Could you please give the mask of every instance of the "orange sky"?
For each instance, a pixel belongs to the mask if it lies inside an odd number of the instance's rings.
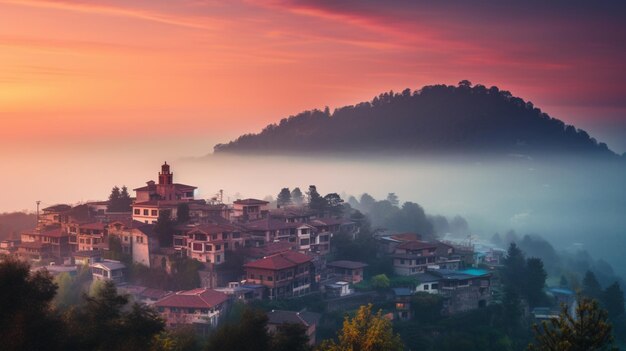
[[[0,0],[0,136],[0,146],[75,144],[94,139],[123,140],[131,135],[135,141],[166,136],[178,141],[189,137],[223,141],[245,132],[257,131],[268,123],[306,109],[341,106],[367,100],[381,92],[438,83],[454,84],[462,79],[500,87],[535,103],[553,116],[580,125],[621,152],[626,151],[626,144],[618,144],[626,131],[623,106],[624,54],[620,44],[624,31],[618,21],[586,9],[553,16],[553,8],[541,9],[546,16],[494,7],[489,9],[442,6],[419,7],[408,1],[375,2],[371,1],[286,1],[118,0]],[[207,142],[207,153],[213,144]]]

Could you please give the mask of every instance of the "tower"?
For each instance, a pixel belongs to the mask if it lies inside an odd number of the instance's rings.
[[[169,166],[166,161],[162,166],[161,168],[161,172],[159,172],[159,185],[169,185],[173,184],[173,173],[170,172],[170,166]]]

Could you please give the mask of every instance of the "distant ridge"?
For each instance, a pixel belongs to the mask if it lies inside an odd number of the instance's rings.
[[[528,102],[496,87],[488,88],[482,85],[473,85],[468,81],[461,81],[458,86],[438,85],[425,86],[417,91],[405,90],[400,93],[382,93],[371,101],[336,109],[331,115],[329,109],[306,111],[282,120],[277,124],[270,124],[257,134],[245,134],[226,144],[218,144],[213,148],[216,154],[234,153],[241,154],[287,154],[378,153],[407,155],[425,153],[455,153],[459,154],[476,152],[498,154],[518,154],[536,156],[546,153],[588,154],[603,157],[619,157],[605,145],[598,142],[586,132],[549,116]]]

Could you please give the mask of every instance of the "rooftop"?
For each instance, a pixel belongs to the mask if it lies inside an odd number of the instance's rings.
[[[270,203],[267,201],[249,198],[247,199],[239,199],[235,201],[234,200],[234,204],[243,205],[266,205]]]
[[[155,303],[155,306],[160,307],[198,308],[210,308],[220,304],[228,300],[228,295],[211,289],[203,288],[200,288],[191,290],[175,292],[177,293],[165,297]]]
[[[337,260],[339,261],[335,261],[327,263],[327,266],[342,268],[350,269],[354,269],[363,268],[369,265],[366,264],[366,263],[354,261],[342,260]]]
[[[244,267],[249,268],[254,268],[274,270],[279,270],[289,268],[312,261],[312,258],[308,255],[293,251],[287,251],[245,264]]]
[[[319,321],[321,317],[321,314],[305,311],[301,312],[289,311],[277,310],[273,310],[267,314],[268,318],[268,324],[278,325],[287,324],[300,324],[305,326],[316,325]]]

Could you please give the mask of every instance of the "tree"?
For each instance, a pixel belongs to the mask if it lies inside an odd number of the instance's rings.
[[[119,211],[122,212],[130,212],[132,208],[132,200],[128,191],[128,188],[124,185],[121,189],[121,191],[119,201]]]
[[[547,274],[544,268],[542,260],[538,258],[527,258],[526,271],[524,291],[530,305],[532,306],[536,306],[545,300],[545,295],[543,291],[545,284]]]
[[[154,230],[157,234],[159,239],[159,243],[161,247],[167,247],[172,246],[173,242],[173,235],[174,223],[171,218],[171,210],[164,209],[159,211],[159,214],[156,225],[154,226]]]
[[[583,279],[582,286],[582,294],[587,297],[598,300],[602,299],[602,289],[594,273],[590,271],[587,271]]]
[[[61,322],[51,309],[51,302],[56,293],[57,287],[49,273],[45,269],[31,274],[29,264],[7,257],[0,264],[0,338],[3,350],[51,350],[62,349],[63,333]]]
[[[507,252],[507,256],[504,260],[504,266],[502,272],[502,280],[504,284],[509,286],[518,294],[522,293],[524,284],[524,279],[526,271],[526,261],[523,253],[515,243],[511,243]]]
[[[361,306],[353,318],[346,317],[343,324],[343,328],[338,332],[338,343],[333,340],[324,340],[319,349],[323,351],[346,351],[350,350],[369,351],[398,351],[403,350],[403,345],[399,335],[393,333],[392,325],[390,321],[382,316],[382,311],[372,314],[372,304],[365,306]]]
[[[110,212],[117,212],[117,210],[119,206],[120,194],[121,196],[119,187],[115,186],[111,189],[111,193],[109,196],[109,202],[107,206],[107,211]]]
[[[308,343],[309,343],[309,338],[307,334],[307,329],[302,324],[286,323],[277,327],[276,332],[272,335],[271,346],[271,351],[307,351],[312,350]]]
[[[560,284],[560,287],[568,288],[569,287],[569,283],[565,275],[561,275],[560,281],[559,286]]]
[[[176,222],[182,224],[188,222],[190,219],[190,212],[189,205],[186,203],[179,203],[177,206],[177,217]]]
[[[387,201],[389,201],[393,206],[397,206],[399,205],[399,201],[398,196],[394,193],[388,193],[387,197]]]
[[[359,202],[362,210],[369,213],[373,207],[376,202],[376,200],[370,195],[366,193],[363,193],[360,198]]]
[[[292,202],[292,195],[289,189],[290,188],[282,188],[280,192],[277,197],[277,203],[278,207],[280,207],[289,206]]]
[[[291,192],[291,199],[294,204],[298,206],[302,205],[304,202],[304,198],[302,193],[299,187],[295,187]]]
[[[315,185],[310,185],[307,193],[309,206],[310,209],[321,213],[322,211],[323,213],[326,208],[326,203],[325,199],[321,197],[321,196],[318,192]]]
[[[114,282],[107,280],[96,288],[93,296],[84,295],[84,304],[69,312],[66,318],[69,328],[68,343],[68,349],[95,350],[134,350],[141,349],[150,344],[154,337],[163,331],[165,325],[156,311],[144,305],[136,304],[129,305],[129,299],[126,295],[118,295]]]
[[[608,287],[604,291],[602,300],[604,305],[608,312],[610,319],[614,320],[625,313],[624,298],[624,294],[618,282],[616,281]]]
[[[380,275],[373,276],[371,279],[371,286],[376,289],[379,290],[383,290],[389,288],[390,284],[390,281],[388,277],[384,274],[378,274]]]
[[[231,350],[246,351],[269,351],[271,339],[267,329],[268,318],[264,312],[252,309],[245,309],[240,322],[236,324],[225,324],[220,327],[209,337],[207,349],[209,351]]]
[[[597,301],[583,297],[576,308],[575,316],[570,315],[567,307],[563,305],[560,317],[551,319],[550,322],[543,321],[541,326],[533,325],[536,340],[534,344],[529,345],[528,350],[553,351],[596,351],[611,350],[613,338],[611,332],[612,328],[608,321],[608,317],[607,312],[601,309]]]
[[[328,211],[330,215],[335,216],[340,216],[343,212],[343,204],[344,200],[336,193],[331,193],[324,196],[324,200],[326,204],[325,207],[325,211]]]

